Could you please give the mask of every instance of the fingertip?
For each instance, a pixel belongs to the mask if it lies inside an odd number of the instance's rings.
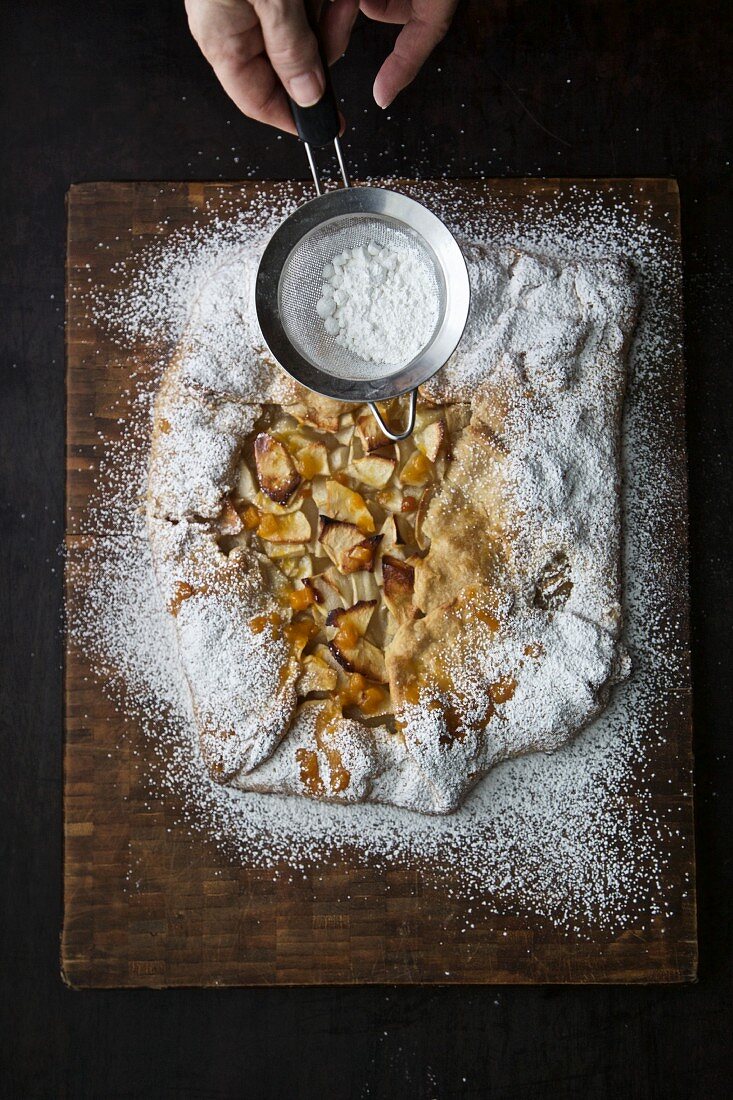
[[[391,93],[385,85],[383,80],[380,79],[381,73],[379,73],[374,83],[373,88],[373,97],[378,107],[384,110],[393,102],[396,93]]]

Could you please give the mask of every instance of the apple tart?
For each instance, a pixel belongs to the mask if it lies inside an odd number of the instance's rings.
[[[638,297],[632,271],[618,258],[561,263],[511,250],[470,246],[467,250],[473,292],[472,311],[463,347],[421,391],[414,434],[396,445],[384,437],[367,406],[348,406],[307,392],[286,376],[256,343],[246,279],[223,267],[204,290],[161,383],[155,405],[147,497],[147,521],[158,585],[172,619],[204,759],[213,779],[241,790],[289,794],[344,803],[381,802],[429,813],[451,813],[494,764],[523,753],[555,750],[597,716],[628,664],[620,638],[620,429],[627,347],[634,325]],[[226,310],[226,341],[212,344],[212,312]]]

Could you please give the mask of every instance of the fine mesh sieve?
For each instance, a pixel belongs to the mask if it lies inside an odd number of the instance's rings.
[[[414,426],[418,387],[442,367],[458,345],[468,316],[470,292],[466,263],[455,239],[443,222],[424,206],[408,196],[382,188],[350,186],[338,138],[340,121],[329,80],[323,99],[313,107],[304,109],[291,103],[294,119],[308,156],[317,195],[297,209],[276,229],[261,258],[256,283],[256,310],[263,337],[274,358],[294,379],[317,393],[346,402],[368,403],[385,434],[392,440],[407,438]],[[436,298],[436,318],[431,337],[409,362],[379,363],[364,360],[329,335],[315,307],[321,295],[324,266],[340,253],[376,240],[394,251],[412,253],[429,271],[429,282]],[[345,187],[322,193],[311,147],[333,142]],[[404,431],[395,431],[384,422],[375,402],[389,400],[410,393],[409,413]],[[410,316],[400,320],[409,327]]]
[[[300,383],[321,394],[347,402],[368,402],[388,438],[405,438],[413,426],[417,388],[443,366],[456,347],[466,324],[470,295],[467,267],[457,242],[442,221],[412,198],[386,189],[351,187],[324,193],[301,206],[280,225],[266,247],[259,265],[256,287],[256,311],[265,342],[279,364]],[[366,363],[327,334],[315,307],[321,291],[323,266],[345,248],[367,243],[375,238],[395,247],[413,249],[429,267],[436,287],[438,306],[436,323],[430,340],[408,364],[386,364],[375,378],[375,364]],[[405,431],[395,432],[385,424],[374,403],[391,399],[410,392],[410,411]]]
[[[434,303],[435,322],[423,347],[433,339],[444,312],[445,280],[437,258],[426,242],[415,233],[394,220],[358,214],[351,214],[326,221],[305,235],[292,250],[282,269],[279,286],[279,304],[283,327],[290,342],[306,359],[329,373],[345,379],[361,380],[393,374],[407,362],[366,362],[325,330],[323,319],[316,313],[316,305],[322,295],[323,269],[337,255],[360,247],[366,249],[375,242],[392,251],[413,255],[428,274],[433,293]]]

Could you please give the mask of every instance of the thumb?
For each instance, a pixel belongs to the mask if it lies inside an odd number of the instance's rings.
[[[325,91],[325,80],[316,39],[309,25],[302,0],[255,0],[254,7],[260,22],[266,51],[271,64],[290,97],[301,107],[309,107],[318,102]]]

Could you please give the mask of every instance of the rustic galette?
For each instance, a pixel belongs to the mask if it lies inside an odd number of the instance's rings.
[[[205,762],[215,780],[243,790],[292,794],[345,803],[382,802],[430,813],[451,812],[494,764],[526,752],[556,750],[598,714],[627,665],[620,639],[620,428],[626,353],[638,303],[633,274],[618,258],[559,263],[507,249],[469,246],[473,298],[468,330],[454,358],[421,391],[416,430],[408,442],[389,443],[366,406],[347,406],[304,391],[272,362],[259,344],[251,302],[252,270],[243,254],[217,271],[203,291],[164,377],[155,405],[147,503],[148,526],[159,587],[172,618]],[[214,312],[219,333],[227,309],[226,341],[211,342]]]

